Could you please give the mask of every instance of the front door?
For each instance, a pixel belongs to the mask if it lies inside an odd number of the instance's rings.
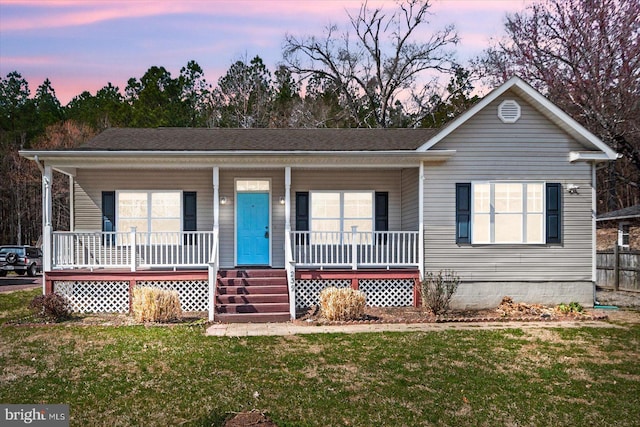
[[[269,200],[269,193],[245,192],[239,192],[237,195],[237,236],[236,259],[238,265],[270,265],[270,260]]]

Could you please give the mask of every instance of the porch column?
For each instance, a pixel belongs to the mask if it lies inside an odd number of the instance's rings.
[[[290,195],[291,185],[291,166],[287,166],[285,169],[285,231],[291,231],[291,223],[290,219],[291,207]]]
[[[52,183],[52,166],[44,166],[42,173],[42,228],[43,232],[42,237],[43,267],[43,272],[46,273],[51,271],[52,263],[52,193],[51,189]]]
[[[419,214],[418,212],[419,230],[418,254],[419,264],[420,280],[424,279],[424,266],[425,262],[424,257],[424,188],[424,162],[420,161],[419,170],[418,190],[419,194],[418,196]]]
[[[214,231],[219,229],[219,167],[215,166],[213,169],[213,227]]]

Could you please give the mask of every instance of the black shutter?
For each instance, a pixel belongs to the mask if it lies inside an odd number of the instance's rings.
[[[116,198],[115,191],[103,191],[102,194],[102,232],[111,232],[116,231],[115,222],[116,202]],[[111,239],[111,244],[115,244],[115,235],[113,235]],[[103,244],[105,243],[104,241],[106,237],[103,237]]]
[[[467,244],[471,243],[471,183],[456,183],[456,243],[461,244]]]
[[[374,221],[375,231],[384,232],[389,231],[388,210],[388,192],[375,192],[375,205],[374,210],[375,216]],[[387,234],[378,236],[377,243],[380,244],[387,244]]]
[[[296,231],[309,231],[309,192],[296,192],[296,210],[295,223]],[[305,244],[309,240],[300,235],[300,239],[296,242],[299,246],[301,244]]]
[[[388,192],[375,192],[375,231],[389,231],[388,220]]]
[[[197,197],[196,192],[188,192],[184,191],[183,194],[183,231],[197,231]],[[185,235],[185,244],[192,244],[192,242],[189,238],[190,236]]]
[[[562,188],[560,183],[546,183],[546,243],[551,244],[556,244],[561,243],[561,234]]]

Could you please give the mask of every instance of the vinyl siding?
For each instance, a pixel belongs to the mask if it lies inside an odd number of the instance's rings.
[[[437,165],[425,165],[425,270],[454,269],[465,281],[590,281],[592,257],[591,218],[591,165],[584,163],[569,163],[569,152],[584,148],[516,95],[509,91],[456,130],[433,148],[457,150],[456,154],[445,163]],[[562,245],[457,245],[455,241],[455,183],[480,180],[536,180],[562,183]],[[497,106],[505,99],[515,99],[522,108],[522,117],[514,124],[503,124],[497,116]],[[567,194],[566,187],[570,183],[580,186],[578,195]]]
[[[403,169],[401,173],[402,196],[401,201],[401,229],[408,231],[415,231],[419,230],[418,222],[419,222],[418,212],[419,210],[418,189],[419,168],[413,169]]]
[[[359,170],[355,171],[333,170],[294,170],[292,172],[292,181],[291,196],[294,201],[295,192],[327,191],[331,190],[344,191],[354,190],[388,192],[389,196],[389,230],[394,231],[402,230],[401,209],[402,205],[401,170]],[[295,218],[295,203],[292,203],[292,218]],[[295,221],[292,221],[292,227],[295,227]]]
[[[211,170],[193,170],[189,171],[169,170],[87,170],[79,169],[74,180],[74,219],[75,231],[100,231],[102,227],[101,216],[101,195],[103,191],[136,190],[170,190],[193,191],[197,192],[197,227],[199,231],[211,230],[213,226],[212,201],[213,191]]]

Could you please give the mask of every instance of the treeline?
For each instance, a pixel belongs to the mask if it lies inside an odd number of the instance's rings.
[[[108,127],[290,127],[294,128],[341,127],[440,127],[475,103],[474,85],[497,86],[512,75],[521,76],[625,157],[598,170],[598,212],[604,212],[640,203],[640,118],[640,44],[632,42],[640,32],[640,3],[617,0],[544,0],[506,18],[504,37],[495,41],[472,62],[463,67],[454,60],[458,34],[453,25],[434,30],[429,23],[429,0],[404,0],[394,10],[370,9],[365,2],[357,15],[348,15],[344,27],[330,26],[319,36],[296,37],[285,34],[281,64],[270,70],[259,56],[237,59],[215,83],[207,81],[199,63],[190,60],[175,76],[162,66],[152,66],[140,77],[131,77],[123,89],[108,83],[94,94],[84,91],[62,106],[48,78],[32,93],[28,83],[17,70],[0,79],[0,243],[35,243],[40,236],[40,173],[35,164],[19,158],[18,149],[48,149],[76,146]],[[57,174],[54,178],[54,229],[67,230],[69,222],[67,180]]]

